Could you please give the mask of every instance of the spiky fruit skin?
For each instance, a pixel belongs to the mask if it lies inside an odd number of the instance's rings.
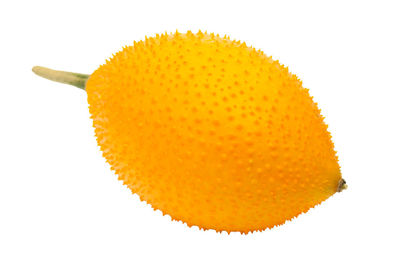
[[[210,34],[188,32],[184,34],[158,35],[124,48],[91,75],[86,86],[89,105],[98,142],[104,156],[123,182],[143,200],[175,219],[206,229],[246,232],[268,228],[279,225],[318,204],[335,193],[341,176],[340,169],[330,134],[317,106],[299,79],[276,61],[242,43]]]

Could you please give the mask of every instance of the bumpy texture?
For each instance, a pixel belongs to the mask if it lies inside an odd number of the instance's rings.
[[[124,48],[92,74],[86,85],[88,100],[98,142],[104,156],[123,182],[143,200],[175,219],[206,229],[247,232],[269,228],[281,224],[320,203],[336,192],[341,175],[336,154],[329,133],[318,108],[298,78],[277,62],[243,43],[214,35],[189,32],[185,34],[167,34],[146,39]]]

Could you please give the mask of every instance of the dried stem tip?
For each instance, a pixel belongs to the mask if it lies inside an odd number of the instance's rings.
[[[345,180],[343,179],[342,178],[339,182],[337,190],[337,192],[340,192],[346,189],[347,189],[348,186],[347,185]]]

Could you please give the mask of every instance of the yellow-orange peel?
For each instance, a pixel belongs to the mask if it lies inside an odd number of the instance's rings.
[[[161,34],[124,48],[89,76],[49,70],[41,67],[34,67],[35,73],[50,79],[75,85],[86,89],[90,111],[98,143],[107,161],[122,181],[143,200],[175,219],[206,229],[247,232],[274,227],[310,209],[346,187],[342,176],[330,134],[317,106],[299,79],[278,62],[243,43],[213,34],[199,33],[189,33]]]

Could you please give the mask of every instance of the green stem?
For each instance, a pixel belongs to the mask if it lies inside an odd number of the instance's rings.
[[[53,81],[67,84],[72,85],[85,90],[85,86],[87,81],[89,77],[89,75],[70,72],[61,71],[53,70],[48,68],[37,66],[36,66],[32,68],[32,71],[39,76]]]

